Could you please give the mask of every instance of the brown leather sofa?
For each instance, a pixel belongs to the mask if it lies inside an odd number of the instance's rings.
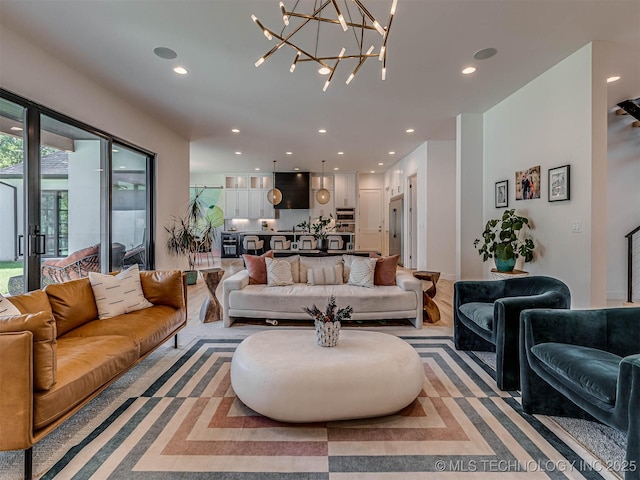
[[[184,276],[180,271],[141,271],[140,276],[144,295],[154,306],[108,319],[99,320],[92,289],[88,278],[50,285],[41,290],[8,298],[23,315],[0,318],[0,451],[25,449],[25,478],[32,478],[32,446],[80,409],[133,366],[174,335],[177,348],[177,332],[187,324],[186,283]]]

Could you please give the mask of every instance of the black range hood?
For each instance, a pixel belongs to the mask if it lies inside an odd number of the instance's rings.
[[[279,189],[282,193],[282,201],[277,205],[275,205],[275,209],[310,209],[310,172],[275,172],[275,187]]]

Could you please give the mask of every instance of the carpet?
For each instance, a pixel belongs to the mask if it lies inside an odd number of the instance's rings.
[[[139,396],[128,398],[99,426],[44,474],[43,479],[138,479],[307,480],[324,479],[341,480],[454,478],[462,475],[466,478],[584,478],[589,479],[616,478],[615,473],[560,429],[554,429],[537,418],[522,413],[517,393],[497,391],[491,369],[474,354],[455,350],[450,337],[406,337],[407,341],[417,350],[424,362],[425,384],[420,396],[409,406],[395,415],[373,419],[294,425],[272,421],[253,412],[237,400],[230,386],[229,371],[231,356],[240,339],[200,339],[195,342]],[[309,330],[310,342],[314,341],[313,331]]]

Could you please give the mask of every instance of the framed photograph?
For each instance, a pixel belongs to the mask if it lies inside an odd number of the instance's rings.
[[[540,165],[521,171],[517,171],[515,175],[515,181],[516,189],[515,200],[540,199]]]
[[[553,168],[548,170],[549,193],[548,200],[550,202],[570,200],[570,165]]]
[[[495,183],[495,208],[501,208],[508,207],[508,180],[504,180]]]

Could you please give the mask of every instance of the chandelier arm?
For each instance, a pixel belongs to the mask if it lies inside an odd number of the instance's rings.
[[[339,21],[334,19],[322,17],[315,17],[311,15],[307,14],[297,13],[291,12],[287,12],[287,16],[294,17],[302,18],[310,20],[317,20],[315,21],[330,23],[339,25],[340,23]],[[363,28],[363,26],[360,24],[350,22],[346,22],[347,25],[356,28]],[[376,30],[376,28],[369,25],[365,25],[364,28],[371,30]]]
[[[361,59],[371,57],[378,57],[378,54],[372,53],[374,54],[368,54],[364,53],[361,55],[350,55],[336,56],[312,58],[300,58],[297,62],[309,62],[313,61],[315,62],[335,60],[356,59]]]
[[[380,25],[379,23],[373,16],[366,8],[362,3],[360,0],[353,0],[355,4],[356,4],[363,14],[367,16],[372,23],[376,30],[382,35],[384,34],[384,30]]]
[[[291,42],[284,38],[280,36],[273,32],[270,32],[273,36],[281,41],[281,43],[272,49],[267,55],[262,58],[266,58],[274,52],[279,49],[281,45],[285,44],[308,57],[308,59],[302,58],[299,59],[298,62],[315,61],[328,68],[331,69],[330,65],[329,65],[318,59],[311,54],[300,48]]]

